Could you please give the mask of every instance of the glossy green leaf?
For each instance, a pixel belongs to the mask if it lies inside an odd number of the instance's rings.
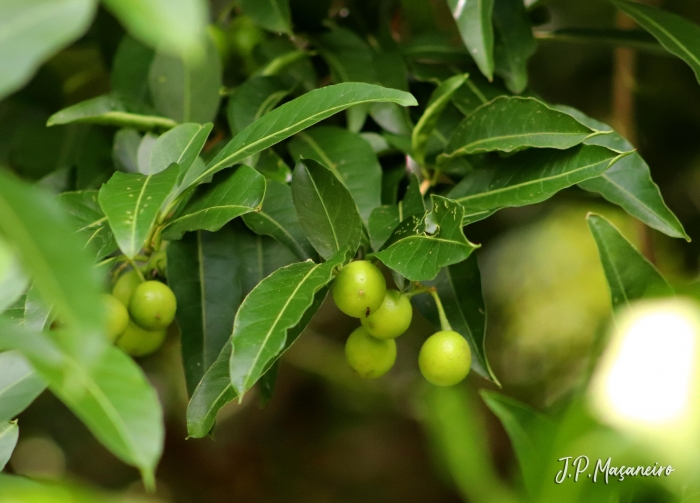
[[[207,21],[207,4],[201,0],[150,0],[146,2],[139,0],[103,0],[106,6],[121,22],[127,29],[131,35],[150,46],[173,54],[186,55],[191,58],[195,58],[203,54],[203,42],[202,37],[205,32]]]
[[[258,234],[270,236],[287,247],[302,261],[315,256],[314,249],[307,240],[294,207],[291,188],[285,184],[268,181],[263,205],[260,211],[243,215],[244,222],[251,230]]]
[[[412,150],[414,159],[421,165],[425,163],[425,152],[428,141],[436,126],[445,107],[449,104],[452,97],[456,90],[470,77],[467,73],[461,75],[457,75],[443,82],[433,92],[426,108],[412,133]]]
[[[362,218],[366,222],[373,209],[380,205],[382,170],[376,155],[369,144],[358,135],[342,128],[330,126],[322,126],[307,130],[298,134],[289,144],[289,149],[294,159],[304,158],[316,160],[332,171],[337,178],[344,183],[354,200]]]
[[[425,212],[425,207],[423,197],[420,192],[420,184],[415,176],[411,176],[409,186],[403,200],[395,205],[387,205],[375,209],[370,217],[368,227],[370,240],[373,250],[379,251],[384,244],[391,236],[394,231],[399,224],[411,215],[422,214]]]
[[[351,106],[359,104],[380,101],[391,101],[407,107],[417,104],[414,97],[407,93],[364,83],[345,83],[313,90],[275,109],[238,133],[207,166],[203,172],[194,172],[185,178],[187,185],[191,185],[225,168],[241,162],[245,158],[263,150],[326,118]]]
[[[249,16],[258,25],[272,32],[283,33],[291,35],[291,16],[289,4],[289,0],[240,0],[240,6],[244,13]]]
[[[87,29],[93,18],[96,8],[95,2],[91,0],[4,0],[0,5],[0,32],[2,36],[0,47],[0,100],[25,85],[32,77],[43,62],[81,36]]]
[[[269,181],[273,181],[285,184],[291,181],[292,176],[290,167],[286,163],[274,150],[270,148],[260,153],[258,160],[254,167],[259,172]]]
[[[149,85],[156,112],[170,118],[179,123],[189,122],[202,123],[212,122],[216,115],[220,99],[219,91],[222,85],[222,73],[221,60],[217,50],[212,41],[207,39],[205,57],[200,61],[187,60],[162,52],[156,54],[150,69],[149,78]]]
[[[470,74],[470,78],[466,81],[464,85],[457,89],[453,95],[452,102],[465,116],[468,116],[478,108],[487,103],[501,96],[509,96],[508,91],[500,85],[495,83],[489,83],[481,74]]]
[[[123,103],[116,97],[106,95],[84,101],[61,110],[52,115],[47,122],[47,126],[61,125],[75,123],[89,123],[145,130],[158,129],[166,130],[178,125],[171,118],[151,115],[142,115],[129,112]]]
[[[589,214],[587,218],[588,224],[596,243],[610,291],[613,308],[626,305],[634,300],[651,296],[669,296],[674,294],[673,289],[652,264],[609,222],[599,215]]]
[[[375,83],[377,79],[373,59],[373,52],[368,43],[352,31],[344,28],[336,28],[320,35],[315,38],[315,46],[330,68],[332,78],[335,83],[350,82],[358,82]]]
[[[87,358],[80,338],[70,332],[56,332],[53,337],[29,331],[4,320],[0,320],[0,349],[18,350],[48,384],[50,389],[76,414],[105,446],[123,461],[139,468],[147,485],[153,486],[153,471],[162,451],[164,433],[161,410],[156,393],[132,359],[116,347],[106,346],[100,355]]]
[[[492,21],[492,17],[494,6],[494,0],[447,0],[450,10],[459,30],[462,39],[469,52],[483,75],[492,81],[494,68],[494,37]]]
[[[153,49],[144,45],[127,34],[122,39],[114,56],[110,77],[112,94],[117,97],[121,102],[126,103],[131,111],[144,113],[152,108],[148,83],[148,76],[155,53]]]
[[[0,313],[13,306],[27,289],[29,279],[23,271],[20,264],[19,258],[16,254],[4,241],[0,235]]]
[[[381,251],[374,255],[387,266],[412,281],[425,281],[434,279],[441,268],[465,260],[477,246],[469,242],[462,232],[462,223],[464,209],[458,202],[436,195],[431,195],[432,210],[422,215],[413,215],[401,222]]]
[[[449,196],[466,207],[466,215],[508,207],[524,206],[544,201],[559,191],[580,182],[601,175],[623,155],[601,146],[581,145],[567,150],[543,149],[530,149],[505,158],[491,158],[468,175],[450,191]]]
[[[47,386],[21,354],[15,351],[0,352],[0,367],[2,371],[0,375],[0,422],[5,422],[15,418],[32,403],[35,399]]]
[[[237,217],[249,212],[258,211],[262,205],[266,186],[265,177],[252,168],[242,165],[234,173],[217,176],[211,184],[202,185],[178,216],[170,221],[163,231],[163,237],[168,240],[178,240],[187,231],[201,230],[216,231],[222,228],[224,224]]]
[[[556,424],[548,418],[525,404],[506,396],[490,391],[482,390],[480,393],[484,401],[491,411],[497,416],[507,433],[509,437],[522,472],[525,485],[531,495],[535,494],[537,486],[540,482],[546,467],[552,461],[545,456],[550,452],[556,431]]]
[[[362,221],[352,197],[341,181],[327,168],[311,159],[301,159],[294,170],[292,184],[292,196],[301,226],[309,242],[324,259],[328,259],[342,249],[349,248],[354,252],[358,249],[362,234]]]
[[[91,252],[96,259],[100,259],[117,250],[117,245],[105,215],[99,205],[98,200],[98,190],[67,192],[58,195],[59,202],[69,216],[69,222],[74,232],[78,234],[85,245]]]
[[[115,173],[112,177],[99,191],[98,198],[100,206],[107,217],[114,236],[121,250],[127,257],[132,258],[140,251],[157,218],[161,206],[175,185],[180,169],[178,165],[174,164],[163,172],[153,175],[145,175],[134,173]]]
[[[658,40],[664,48],[687,63],[700,81],[700,26],[678,15],[653,7],[639,3],[617,0],[611,0],[613,5],[629,16]]]
[[[580,183],[580,187],[586,190],[599,193],[607,200],[620,206],[631,215],[653,228],[673,237],[690,239],[679,220],[666,205],[658,187],[652,179],[649,167],[638,152],[634,152],[617,162],[600,176]],[[631,151],[635,148],[616,131],[608,135],[595,136],[585,141],[585,143],[605,146],[613,150],[624,152]],[[558,106],[557,108],[572,115],[584,124],[597,130],[610,127],[593,119],[570,107]]]
[[[493,20],[496,31],[496,37],[494,50],[495,68],[495,73],[503,78],[509,90],[514,93],[519,94],[526,89],[528,80],[527,71],[527,61],[535,52],[537,47],[532,31],[530,19],[524,4],[521,0],[495,0],[493,15]]]
[[[178,126],[158,137],[153,144],[150,151],[148,171],[142,174],[157,174],[164,170],[173,163],[177,163],[181,170],[181,177],[193,165],[202,149],[213,127],[213,123],[201,124],[187,123]]]
[[[270,76],[256,76],[247,80],[233,92],[229,99],[227,110],[227,118],[232,134],[235,135],[273,109],[286,96],[290,93],[291,87],[278,77]]]
[[[244,300],[235,318],[232,337],[233,348],[229,365],[231,383],[238,396],[242,396],[263,374],[286,347],[288,331],[299,324],[307,311],[314,303],[316,293],[329,283],[333,277],[333,270],[346,261],[347,249],[342,249],[327,261],[319,264],[308,261],[290,265],[276,271],[259,283]]]
[[[0,424],[0,472],[4,469],[13,452],[19,437],[19,429],[16,421],[11,422],[3,421]]]
[[[478,108],[461,122],[453,133],[445,150],[445,156],[449,157],[493,151],[513,152],[529,147],[563,149],[567,149],[581,143],[593,133],[591,129],[580,123],[570,115],[554,110],[535,98],[508,97],[504,96],[495,99]]]
[[[78,236],[73,235],[68,219],[56,200],[51,195],[18,180],[0,168],[0,231],[8,242],[20,251],[19,255],[24,271],[30,276],[46,301],[53,303],[59,316],[67,325],[93,337],[102,331],[102,313],[99,307],[99,284],[90,266],[92,261]]]

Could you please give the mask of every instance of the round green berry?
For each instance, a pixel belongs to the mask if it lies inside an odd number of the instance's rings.
[[[141,278],[135,270],[130,270],[119,277],[112,290],[112,295],[122,303],[126,307],[128,307],[132,295],[135,290],[142,282]]]
[[[381,305],[386,292],[386,282],[380,270],[370,262],[362,260],[363,261],[354,261],[342,268],[335,279],[332,290],[333,298],[338,308],[347,315],[358,318],[366,317],[375,312]]]
[[[103,302],[105,307],[106,321],[106,330],[108,338],[112,342],[116,341],[125,331],[129,322],[129,315],[126,308],[114,295],[104,294],[103,297]]]
[[[166,336],[166,330],[163,329],[154,331],[146,330],[140,327],[133,322],[129,322],[127,327],[122,336],[118,339],[116,343],[118,347],[131,356],[140,357],[148,355],[153,353],[160,348],[164,341]]]
[[[396,344],[393,339],[383,340],[377,339],[368,334],[363,327],[359,327],[353,331],[347,340],[345,347],[345,354],[347,362],[353,370],[362,377],[370,379],[380,377],[390,370],[396,359]]]
[[[174,294],[168,286],[158,281],[147,281],[140,284],[134,291],[129,303],[129,310],[132,320],[141,327],[147,330],[156,330],[165,329],[173,321],[176,310],[176,299]]]
[[[458,383],[466,377],[471,367],[471,353],[467,340],[455,331],[441,331],[432,335],[426,340],[421,348],[418,361],[420,370],[425,379],[436,386],[450,386]]]
[[[380,307],[373,313],[366,317],[360,319],[362,325],[371,336],[382,339],[392,339],[397,337],[404,333],[408,328],[412,319],[412,306],[407,296],[396,290],[387,290],[383,301]]]

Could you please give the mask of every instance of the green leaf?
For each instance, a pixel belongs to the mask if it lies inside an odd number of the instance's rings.
[[[494,83],[489,83],[484,77],[479,74],[471,74],[469,78],[464,85],[457,89],[453,96],[452,101],[455,106],[466,116],[471,115],[476,109],[500,96],[509,96],[508,91],[503,87]]]
[[[667,296],[674,295],[673,289],[652,264],[609,222],[599,215],[589,214],[587,218],[588,225],[596,243],[610,291],[613,308],[624,306],[637,299],[653,296]]]
[[[0,424],[0,472],[4,469],[12,454],[17,443],[19,435],[19,429],[16,421],[12,422],[2,421]]]
[[[384,244],[391,236],[394,231],[399,224],[411,215],[422,214],[425,212],[425,207],[423,197],[420,192],[420,184],[416,176],[411,176],[409,185],[404,199],[396,205],[389,205],[380,207],[375,209],[370,217],[368,228],[371,243],[373,250],[379,251]]]
[[[196,230],[206,230],[214,232],[222,228],[227,222],[241,215],[259,210],[264,199],[266,185],[265,177],[252,168],[242,165],[234,173],[216,177],[212,183],[200,186],[197,192],[177,217],[170,221],[162,232],[165,240],[179,240],[185,232]]]
[[[46,125],[51,126],[75,123],[88,123],[122,127],[144,130],[159,129],[170,129],[178,123],[166,117],[147,115],[142,115],[129,112],[121,101],[116,97],[105,95],[78,103],[58,111],[49,118]]]
[[[235,318],[232,337],[233,348],[230,361],[230,376],[232,385],[238,396],[242,396],[262,375],[286,347],[288,330],[298,325],[302,320],[306,312],[314,303],[316,293],[329,283],[333,277],[333,270],[346,261],[347,249],[342,249],[327,261],[319,264],[308,261],[290,265],[276,271],[259,283],[244,300]]]
[[[201,0],[150,0],[146,2],[139,0],[103,0],[106,6],[121,22],[133,37],[152,47],[177,55],[186,55],[191,58],[196,58],[204,52],[202,36],[205,32],[208,19],[206,3]]]
[[[99,303],[99,284],[90,266],[92,261],[78,236],[73,235],[68,219],[56,200],[49,194],[22,182],[0,168],[0,232],[17,251],[25,272],[30,275],[45,301],[52,303],[64,323],[94,338],[103,332],[103,318]]]
[[[509,437],[522,472],[525,485],[529,493],[534,496],[550,459],[546,457],[551,449],[556,429],[556,424],[548,418],[525,404],[506,396],[490,391],[482,390],[480,393],[484,401],[491,411],[498,417]]]
[[[142,138],[135,129],[124,128],[117,131],[114,138],[112,155],[116,170],[128,172],[138,172],[138,151]]]
[[[202,123],[212,122],[216,115],[220,100],[219,91],[222,85],[222,74],[221,59],[216,48],[211,40],[207,39],[205,58],[198,62],[188,60],[162,52],[157,52],[150,69],[149,78],[149,85],[156,112],[181,123],[187,122]]]
[[[492,17],[494,6],[494,0],[447,0],[452,15],[456,22],[462,39],[469,52],[483,75],[492,81],[494,66],[494,58],[493,54],[494,36],[492,22]]]
[[[16,254],[4,241],[0,235],[0,313],[12,307],[27,289],[29,279],[23,271],[20,265],[19,258]]]
[[[450,191],[449,196],[465,206],[467,215],[494,210],[506,207],[514,207],[534,204],[545,200],[561,190],[583,181],[600,175],[625,154],[619,154],[604,147],[589,145],[580,145],[567,150],[543,149],[530,149],[505,158],[490,158],[468,175]]]
[[[498,380],[491,369],[486,354],[486,308],[482,294],[482,284],[476,254],[472,254],[465,261],[442,268],[436,278],[425,284],[435,287],[441,301],[448,320],[453,330],[459,333],[468,341],[472,356],[472,369],[485,378],[498,384]],[[428,320],[440,331],[440,322],[436,306],[431,296],[418,296],[413,299],[414,304]]]
[[[192,394],[187,411],[187,425],[189,437],[202,438],[209,434],[214,425],[218,411],[238,396],[232,387],[229,369],[232,349],[232,344],[225,344],[214,363],[210,366]]]
[[[110,77],[112,94],[122,102],[128,104],[130,110],[145,113],[152,108],[148,83],[148,75],[155,53],[153,49],[145,46],[127,34],[122,38],[114,58]]]
[[[246,15],[250,16],[254,23],[269,31],[291,35],[292,34],[291,23],[291,16],[289,4],[289,0],[240,0],[240,7]]]
[[[157,174],[164,170],[173,163],[177,163],[181,170],[180,178],[193,165],[202,149],[213,127],[212,123],[203,124],[185,123],[174,128],[157,138],[150,149],[149,164],[148,171],[143,174]]]
[[[690,239],[679,220],[666,205],[658,187],[651,177],[649,166],[636,151],[617,162],[600,176],[580,183],[579,186],[585,190],[599,193],[607,200],[622,207],[628,213],[651,227],[673,237],[683,238],[689,241]],[[590,138],[583,143],[605,146],[613,150],[624,152],[633,151],[634,147],[616,131],[608,135],[601,135]],[[595,129],[610,128],[605,124],[601,123],[570,107],[558,106],[557,108],[572,115],[581,122]]]
[[[700,26],[678,15],[643,4],[617,0],[611,0],[612,4],[629,16],[658,40],[664,48],[687,63],[691,68],[700,83]]]
[[[58,201],[70,217],[69,222],[74,232],[78,234],[97,261],[117,250],[117,244],[108,223],[107,218],[100,207],[98,201],[98,191],[94,190],[61,193],[58,197]]]
[[[377,81],[373,59],[373,51],[366,41],[350,30],[343,28],[336,28],[318,36],[314,39],[316,47],[330,68],[332,78],[334,83],[351,82],[360,82],[373,83]]]
[[[381,186],[382,170],[376,155],[369,144],[358,135],[342,128],[330,126],[320,126],[300,133],[290,142],[288,148],[294,159],[304,158],[316,160],[332,171],[335,176],[343,183],[353,197],[363,221],[367,221],[373,209],[380,205],[381,199]]]
[[[449,104],[453,94],[469,78],[469,74],[461,74],[448,79],[439,85],[431,95],[429,102],[424,112],[412,133],[412,145],[413,157],[419,164],[423,165],[425,161],[425,152],[428,140],[433,132],[444,109]]]
[[[227,118],[232,134],[235,135],[273,109],[286,96],[291,92],[291,87],[283,82],[280,78],[272,76],[256,76],[247,80],[235,90],[229,99],[227,110]]]
[[[353,253],[358,249],[362,234],[362,222],[352,197],[341,181],[326,167],[310,159],[302,159],[295,167],[291,186],[294,204],[303,230],[309,242],[324,259],[328,259],[339,251],[348,247]]]
[[[71,332],[55,332],[53,336],[28,331],[7,321],[0,320],[0,349],[18,350],[48,384],[50,389],[75,413],[108,449],[125,462],[139,468],[147,485],[152,486],[154,468],[161,455],[164,435],[161,410],[156,393],[132,359],[116,347],[107,345],[102,353],[87,355],[81,339]]]
[[[37,332],[48,330],[55,319],[56,315],[53,305],[48,303],[43,300],[37,288],[33,284],[26,294],[24,306],[24,318],[23,325],[28,329]]]
[[[185,178],[188,187],[220,170],[238,163],[249,156],[261,151],[334,114],[354,105],[380,101],[390,101],[405,106],[411,106],[417,103],[412,95],[404,92],[362,83],[345,83],[313,90],[273,110],[237,134],[207,166],[203,172],[193,172]]]
[[[614,47],[629,47],[638,50],[665,56],[671,56],[648,32],[638,29],[607,29],[585,28],[567,28],[549,31],[545,30],[537,30],[537,37],[539,40],[569,42],[587,44],[597,44]]]
[[[550,108],[536,98],[510,97],[504,96],[495,99],[478,108],[461,122],[453,133],[445,150],[445,156],[450,157],[492,151],[514,152],[528,147],[543,148],[567,149],[581,143],[594,132],[569,115]]]
[[[121,250],[127,257],[132,258],[139,253],[158,216],[160,208],[175,185],[180,169],[176,163],[166,170],[155,175],[143,175],[135,173],[115,173],[109,181],[100,189],[98,199],[100,206],[108,219],[110,227]]]
[[[496,31],[496,41],[494,50],[495,64],[495,73],[503,78],[509,90],[514,93],[519,94],[527,88],[527,59],[535,53],[537,47],[532,31],[530,20],[524,4],[521,0],[495,0],[493,15],[493,20]]]
[[[29,406],[46,387],[46,385],[21,354],[15,351],[0,352],[0,367],[2,371],[0,375],[0,422],[8,421],[14,418]]]
[[[269,148],[260,153],[258,160],[254,167],[259,172],[265,176],[266,180],[273,181],[285,184],[291,181],[292,176],[290,167],[286,163],[272,148]]]
[[[82,35],[91,23],[96,7],[94,0],[4,0],[0,5],[0,31],[3,35],[0,47],[0,66],[3,70],[0,74],[0,100],[22,87],[31,79],[42,63]]]
[[[467,240],[462,231],[462,222],[464,209],[459,203],[437,195],[431,195],[432,210],[422,216],[414,215],[405,219],[396,229],[382,251],[375,254],[386,266],[412,281],[425,281],[434,279],[442,267],[460,262],[468,258],[472,251],[478,247]]]
[[[270,236],[285,246],[296,255],[299,259],[304,260],[315,257],[315,253],[313,248],[307,240],[298,218],[293,201],[291,189],[288,185],[276,182],[268,181],[263,205],[260,211],[243,215],[243,221],[254,233]]]

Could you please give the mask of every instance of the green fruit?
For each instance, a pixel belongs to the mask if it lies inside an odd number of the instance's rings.
[[[467,341],[459,333],[452,331],[441,331],[432,335],[426,340],[421,348],[418,361],[421,373],[427,381],[438,386],[450,386],[458,383],[464,379],[469,372],[471,364],[471,352]]]
[[[345,347],[345,352],[346,360],[350,367],[362,377],[370,379],[380,377],[390,370],[396,359],[396,344],[393,339],[383,340],[377,339],[369,335],[363,327],[359,327],[353,331],[347,340]]]
[[[103,296],[105,308],[107,333],[108,337],[111,342],[115,342],[125,331],[129,322],[129,315],[126,308],[114,295],[104,294]]]
[[[396,290],[387,290],[383,301],[380,307],[368,317],[361,318],[361,323],[367,332],[374,337],[382,339],[392,339],[397,337],[404,333],[408,328],[412,319],[412,306],[407,296]]]
[[[135,270],[131,270],[121,275],[115,284],[112,291],[112,295],[116,298],[126,307],[128,307],[132,295],[135,290],[142,282],[140,277]]]
[[[133,321],[141,327],[147,330],[158,330],[167,328],[172,322],[174,318],[176,310],[176,299],[171,289],[166,285],[158,281],[147,281],[140,284],[134,291],[129,303],[129,312]]]
[[[163,343],[166,336],[166,329],[154,331],[145,330],[132,322],[129,322],[124,334],[116,341],[117,346],[129,355],[137,357],[145,356],[154,353]]]
[[[346,314],[357,318],[366,317],[375,312],[382,304],[386,291],[386,282],[380,270],[368,261],[354,261],[342,268],[335,279],[332,291],[334,300],[339,309]]]

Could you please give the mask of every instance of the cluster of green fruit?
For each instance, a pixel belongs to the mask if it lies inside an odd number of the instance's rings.
[[[176,309],[176,299],[171,289],[165,284],[155,280],[143,281],[137,271],[132,270],[121,275],[114,285],[112,294],[104,294],[104,302],[107,316],[107,331],[109,339],[128,354],[137,357],[145,356],[154,352],[161,346],[166,336],[167,328],[174,320]]]
[[[352,262],[341,269],[334,281],[332,293],[336,305],[345,314],[360,319],[361,326],[352,332],[345,345],[345,354],[348,364],[361,376],[367,378],[377,378],[389,371],[395,363],[397,351],[395,339],[407,330],[412,320],[412,307],[408,296],[396,290],[387,289],[384,277],[380,270],[369,261],[360,260]],[[432,335],[424,343],[419,354],[419,368],[426,380],[437,386],[451,386],[463,380],[468,374],[471,364],[471,352],[467,341],[459,334],[451,330],[443,330]]]

